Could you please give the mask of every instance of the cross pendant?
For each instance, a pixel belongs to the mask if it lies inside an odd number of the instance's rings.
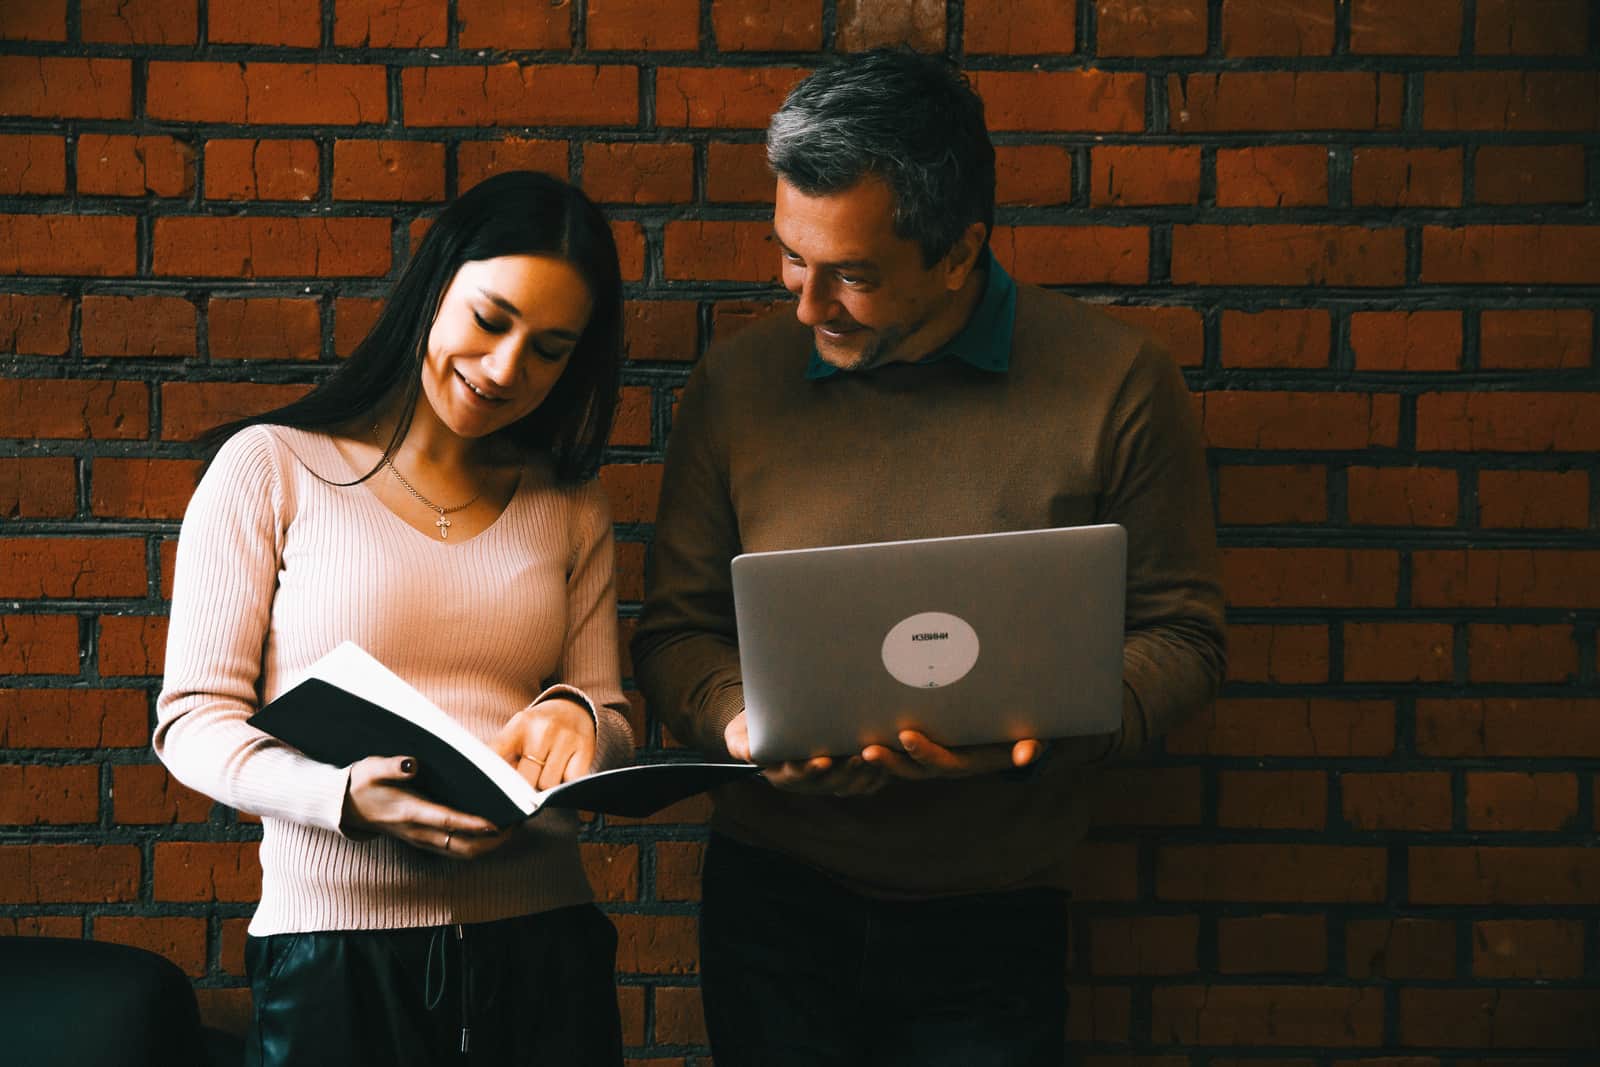
[[[442,541],[448,537],[448,529],[452,524],[450,520],[441,512],[439,517],[435,522],[436,527],[438,527]]]

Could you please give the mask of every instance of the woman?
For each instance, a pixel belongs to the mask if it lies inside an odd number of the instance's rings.
[[[245,723],[311,663],[345,639],[356,642],[507,757],[539,788],[625,761],[633,750],[617,663],[610,516],[592,473],[609,434],[620,361],[621,288],[614,244],[604,218],[578,190],[543,174],[499,174],[460,196],[430,227],[367,339],[325,382],[294,404],[218,431],[226,438],[191,501],[182,527],[155,750],[181,782],[263,820],[262,893],[245,948],[254,998],[251,1062],[370,1064],[495,1063],[620,1064],[620,1032],[613,979],[616,932],[595,907],[579,858],[574,817],[551,811],[510,832],[414,793],[415,759],[372,757],[342,768],[317,763]]]

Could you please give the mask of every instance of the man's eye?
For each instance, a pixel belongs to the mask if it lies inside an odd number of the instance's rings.
[[[836,276],[841,283],[847,285],[857,285],[862,283],[864,279],[858,276],[849,274],[839,273]]]

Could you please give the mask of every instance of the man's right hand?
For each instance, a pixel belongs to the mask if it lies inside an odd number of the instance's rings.
[[[774,787],[790,791],[813,794],[830,794],[842,797],[863,796],[876,792],[891,779],[887,771],[856,756],[840,759],[824,756],[764,765],[761,773]],[[726,727],[724,737],[729,754],[735,759],[750,762],[751,758],[746,717],[742,710]]]

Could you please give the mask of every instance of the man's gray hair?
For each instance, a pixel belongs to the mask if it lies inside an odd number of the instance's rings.
[[[831,57],[793,89],[770,121],[767,133],[767,161],[777,177],[809,197],[841,192],[868,176],[884,179],[894,195],[896,235],[918,242],[928,267],[942,259],[970,224],[979,221],[992,231],[994,212],[994,152],[983,118],[983,104],[962,73],[946,58],[896,49],[877,49],[862,55]]]

